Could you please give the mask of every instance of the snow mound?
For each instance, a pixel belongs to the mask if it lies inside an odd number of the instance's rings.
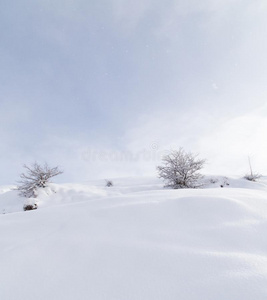
[[[227,179],[229,184],[221,188],[224,177],[216,177],[219,181],[207,183],[207,189],[174,190],[163,189],[160,181],[156,179],[113,179],[114,187],[105,187],[105,181],[98,181],[81,184],[52,184],[38,196],[38,210],[27,212],[18,209],[15,204],[23,204],[21,198],[17,198],[16,191],[7,190],[0,195],[1,208],[11,203],[9,207],[14,213],[0,215],[0,261],[1,265],[0,274],[0,300],[34,299],[43,300],[73,299],[160,300],[164,299],[173,300],[215,300],[267,300],[267,242],[266,238],[267,224],[267,191],[265,179],[258,183],[253,183],[240,179]]]

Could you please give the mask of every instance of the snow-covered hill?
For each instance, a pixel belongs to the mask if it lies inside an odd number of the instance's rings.
[[[206,179],[207,186],[203,189],[183,190],[175,190],[163,189],[161,180],[145,178],[113,179],[114,187],[106,188],[104,180],[79,184],[53,184],[41,193],[38,199],[38,210],[27,212],[22,211],[23,201],[11,187],[0,187],[0,284],[0,300],[48,300],[88,300],[163,300],[267,300],[267,182],[265,178],[257,184],[240,179],[228,179],[218,176],[214,183],[210,183],[210,178]]]

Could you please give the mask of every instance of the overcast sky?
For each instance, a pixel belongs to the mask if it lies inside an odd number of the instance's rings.
[[[209,160],[204,172],[222,175],[244,175],[248,170],[248,154],[256,171],[267,174],[267,4],[266,0],[67,0],[1,0],[0,5],[0,155],[0,184],[12,184],[17,180],[23,164],[37,161],[62,166],[65,172],[58,181],[82,181],[95,178],[106,178],[120,176],[156,175],[155,166],[160,162],[160,155],[170,149],[182,147]]]

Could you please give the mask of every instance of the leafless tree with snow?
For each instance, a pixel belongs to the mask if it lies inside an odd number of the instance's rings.
[[[49,182],[51,178],[63,173],[64,172],[60,170],[58,166],[53,168],[49,167],[46,162],[43,167],[42,166],[36,162],[30,166],[24,165],[25,171],[26,169],[25,173],[20,174],[20,176],[21,180],[18,182],[17,189],[19,191],[19,195],[23,197],[30,198],[35,198],[37,197],[37,193],[39,188],[45,188]]]
[[[171,151],[168,155],[164,156],[162,160],[163,165],[156,167],[159,173],[159,177],[164,179],[166,183],[165,187],[170,187],[175,189],[186,188],[197,188],[201,186],[199,180],[204,177],[198,171],[202,169],[205,163],[205,159],[197,159],[198,154],[197,156],[189,152],[185,152],[182,147],[181,149],[175,151]]]

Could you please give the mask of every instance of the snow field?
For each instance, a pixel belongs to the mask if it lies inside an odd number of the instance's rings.
[[[173,190],[163,189],[160,180],[144,179],[114,179],[114,187],[107,188],[99,181],[82,184],[53,184],[39,195],[38,202],[39,207],[36,211],[22,212],[23,200],[7,188],[1,189],[0,200],[2,210],[10,211],[0,215],[0,266],[0,300],[36,299],[45,300],[71,299],[114,300],[165,300],[236,300],[267,299],[267,192],[265,181],[255,183],[229,178],[229,187],[220,188],[221,178],[207,189]]]

